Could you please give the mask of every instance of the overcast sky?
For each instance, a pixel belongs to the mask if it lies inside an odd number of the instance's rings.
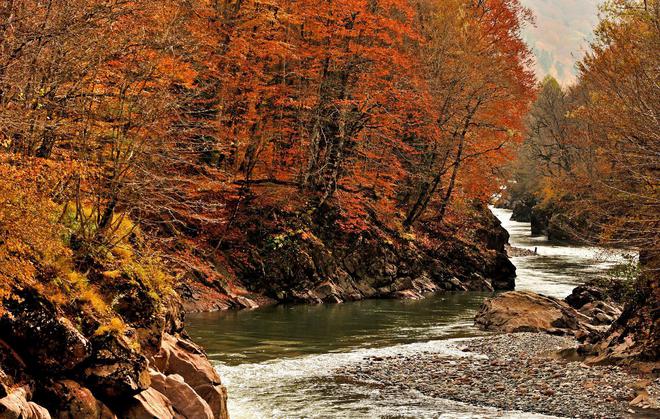
[[[575,62],[581,58],[588,45],[588,41],[592,36],[592,31],[597,22],[597,7],[601,0],[522,0],[523,4],[532,9],[536,16],[536,27],[527,28],[525,36],[536,57],[537,74],[540,80],[548,74],[555,77],[563,84],[569,84],[575,81]]]

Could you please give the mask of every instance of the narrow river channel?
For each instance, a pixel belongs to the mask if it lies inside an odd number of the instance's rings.
[[[188,316],[187,327],[192,338],[203,346],[216,366],[229,390],[229,409],[232,419],[289,418],[540,418],[544,416],[518,412],[507,412],[444,400],[432,400],[412,392],[391,394],[381,390],[337,379],[334,373],[336,369],[362,361],[365,357],[432,352],[455,352],[451,340],[484,335],[472,325],[472,320],[482,301],[489,294],[479,293],[460,294],[439,294],[420,301],[376,300],[325,306],[279,306],[256,310],[200,314]],[[518,269],[517,290],[528,290],[563,298],[587,278],[603,274],[621,260],[620,255],[608,254],[600,249],[553,244],[542,237],[531,237],[529,224],[510,221],[511,212],[503,209],[492,209],[511,235],[510,245],[537,251],[539,256],[512,258]]]

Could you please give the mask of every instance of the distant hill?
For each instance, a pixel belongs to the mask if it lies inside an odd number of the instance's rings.
[[[588,41],[592,36],[592,29],[597,21],[597,9],[602,0],[522,0],[523,4],[533,10],[536,17],[536,27],[526,28],[524,36],[534,51],[537,63],[536,70],[540,79],[550,74],[563,84],[569,84],[575,81],[576,72],[574,64],[582,56]]]

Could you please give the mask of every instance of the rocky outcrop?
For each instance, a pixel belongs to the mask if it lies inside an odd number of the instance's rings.
[[[172,374],[167,376],[154,370],[151,375],[152,379],[152,389],[157,391],[169,400],[174,410],[181,415],[190,418],[213,419],[215,416],[207,401],[191,388],[180,375]]]
[[[538,204],[531,209],[530,218],[532,235],[536,236],[545,235],[551,241],[570,243],[584,243],[588,237],[595,237],[597,226],[591,221],[584,218],[584,215],[574,218],[561,207],[561,203],[551,203],[549,204]]]
[[[169,419],[174,419],[176,415],[171,402],[168,398],[153,388],[148,388],[135,396],[123,405],[121,409],[121,417],[128,419],[144,419],[148,418]]]
[[[15,294],[5,300],[5,307],[6,313],[0,319],[0,337],[7,337],[6,342],[11,341],[11,345],[14,350],[22,355],[22,359],[30,359],[33,367],[49,370],[55,373],[70,371],[85,361],[92,353],[91,343],[74,327],[70,320],[60,314],[53,303],[27,290],[18,290]]]
[[[175,309],[156,315],[156,311],[145,309],[142,318],[136,311],[122,327],[126,329],[98,328],[99,320],[82,311],[77,313],[79,324],[75,326],[68,314],[34,289],[18,289],[2,301],[0,320],[0,417],[5,418],[175,418],[228,419],[226,403],[227,395],[219,377],[201,349],[181,335],[181,312]],[[144,305],[134,304],[134,310],[142,310]],[[144,346],[135,344],[143,341]],[[126,305],[122,310],[130,310]]]
[[[609,301],[605,292],[598,287],[585,285],[576,287],[572,292],[565,300],[569,305],[577,310],[591,319],[591,323],[597,325],[611,325],[621,314],[621,308],[615,302]]]
[[[236,244],[242,255],[222,258],[229,266],[223,270],[232,274],[232,286],[219,285],[217,289],[207,284],[201,286],[198,278],[178,288],[190,309],[254,307],[274,303],[337,303],[373,298],[401,298],[418,299],[433,291],[479,291],[510,290],[514,288],[515,267],[509,260],[505,249],[509,236],[499,221],[483,204],[475,203],[469,231],[434,230],[411,230],[408,234],[392,230],[367,216],[366,221],[368,228],[353,231],[339,227],[346,222],[337,208],[325,208],[312,214],[287,213],[276,207],[253,215],[261,219],[257,229],[254,224],[239,226],[247,238],[247,243]],[[215,298],[218,303],[208,303]]]
[[[582,353],[587,357],[587,362],[596,364],[603,363],[621,363],[632,364],[642,370],[656,374],[660,374],[660,282],[656,273],[660,270],[660,250],[645,250],[640,253],[640,260],[641,274],[636,285],[636,294],[626,305],[621,314],[606,332],[596,336],[587,344],[580,348]]]
[[[123,337],[110,334],[93,337],[94,351],[82,373],[84,381],[99,397],[106,399],[115,399],[127,395],[135,394],[147,389],[150,384],[148,369],[148,362],[145,356],[133,349]]]
[[[558,335],[572,335],[578,337],[585,337],[596,330],[592,319],[579,312],[562,300],[525,291],[517,291],[502,294],[494,298],[485,300],[475,319],[475,324],[483,330],[496,331],[508,333],[525,332],[543,332]]]
[[[532,214],[533,208],[537,203],[537,199],[534,197],[529,195],[522,198],[514,200],[511,205],[512,213],[511,220],[519,222],[532,222]]]
[[[538,205],[533,207],[530,214],[531,232],[533,236],[547,235],[551,216],[552,216],[552,211]]]

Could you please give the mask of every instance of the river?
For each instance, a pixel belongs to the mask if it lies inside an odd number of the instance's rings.
[[[187,329],[192,338],[204,347],[217,368],[229,392],[229,409],[232,419],[295,418],[541,418],[545,416],[479,407],[446,400],[429,399],[413,392],[390,394],[386,391],[337,379],[333,370],[362,361],[365,357],[432,352],[455,353],[451,341],[485,334],[473,327],[472,320],[482,301],[489,294],[481,293],[436,294],[420,301],[374,300],[334,305],[310,306],[278,306],[249,311],[235,311],[192,315],[187,318]],[[609,254],[598,248],[568,246],[549,242],[543,237],[531,237],[529,223],[510,222],[511,210],[492,209],[511,235],[510,245],[537,251],[538,256],[512,258],[518,270],[517,290],[528,290],[563,298],[578,284],[595,275],[602,275],[622,260],[620,254]]]

